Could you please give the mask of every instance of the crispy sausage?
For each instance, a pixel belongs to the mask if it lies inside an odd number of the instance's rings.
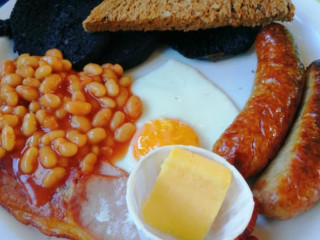
[[[303,72],[304,68],[298,56],[292,37],[283,25],[273,23],[263,27],[261,31],[257,36],[255,43],[258,62],[253,90],[245,106],[233,122],[219,138],[213,147],[213,151],[226,159],[238,169],[245,178],[252,176],[262,170],[275,155],[284,139],[291,124],[301,99],[301,95],[304,84]]]
[[[307,81],[305,94],[302,105],[297,119],[293,126],[291,131],[282,148],[263,174],[256,182],[253,188],[254,194],[258,202],[261,213],[272,218],[283,219],[289,219],[308,210],[320,199],[320,60],[312,63],[306,71],[306,81]]]

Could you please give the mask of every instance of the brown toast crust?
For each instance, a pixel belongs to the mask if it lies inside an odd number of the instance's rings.
[[[179,1],[173,0],[105,0],[99,5],[93,9],[91,13],[83,23],[84,29],[91,32],[102,31],[133,30],[142,30],[146,31],[153,30],[182,30],[187,31],[232,25],[230,26],[254,26],[266,24],[275,21],[292,21],[294,14],[294,6],[290,0],[200,0],[181,0]]]

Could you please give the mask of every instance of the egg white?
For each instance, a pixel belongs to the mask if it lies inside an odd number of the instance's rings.
[[[138,130],[143,124],[153,119],[164,118],[169,118],[179,120],[189,125],[197,134],[199,138],[200,146],[205,149],[210,150],[215,142],[223,132],[232,122],[238,113],[238,110],[231,100],[219,89],[211,82],[194,69],[186,65],[174,60],[170,60],[166,63],[147,75],[134,81],[132,87],[132,93],[140,97],[143,104],[143,112],[136,124]],[[131,145],[128,151],[124,158],[116,162],[117,166],[129,172],[133,169],[136,164],[132,154]]]

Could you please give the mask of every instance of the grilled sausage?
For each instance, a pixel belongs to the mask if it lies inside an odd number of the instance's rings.
[[[280,150],[278,154],[260,178],[256,182],[253,189],[259,205],[261,213],[272,218],[285,219],[291,218],[306,211],[314,205],[320,198],[320,60],[311,63],[306,72],[306,80],[307,78],[306,90],[302,105],[297,119],[284,145]]]
[[[238,169],[245,178],[252,176],[264,168],[267,164],[275,155],[284,139],[291,124],[301,99],[301,95],[304,84],[303,72],[304,68],[299,59],[292,37],[283,25],[273,23],[265,26],[257,36],[255,43],[258,62],[255,78],[255,83],[251,95],[244,108],[239,114],[234,121],[219,138],[213,147],[213,151],[226,159]]]

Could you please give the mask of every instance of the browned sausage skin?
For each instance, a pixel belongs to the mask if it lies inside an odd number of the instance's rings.
[[[304,83],[303,72],[304,68],[298,56],[297,51],[291,36],[284,26],[276,23],[272,23],[264,27],[258,35],[255,43],[258,62],[257,67],[254,85],[251,95],[244,108],[232,123],[216,142],[213,147],[213,151],[225,158],[239,170],[245,178],[252,176],[264,168],[267,164],[276,154],[291,124],[299,104]]]
[[[253,190],[258,202],[261,213],[267,216],[280,219],[288,219],[304,212],[314,205],[320,198],[320,60],[312,63],[306,71],[306,77],[307,81],[304,99],[297,119],[284,145],[281,149],[276,157],[255,184]]]

